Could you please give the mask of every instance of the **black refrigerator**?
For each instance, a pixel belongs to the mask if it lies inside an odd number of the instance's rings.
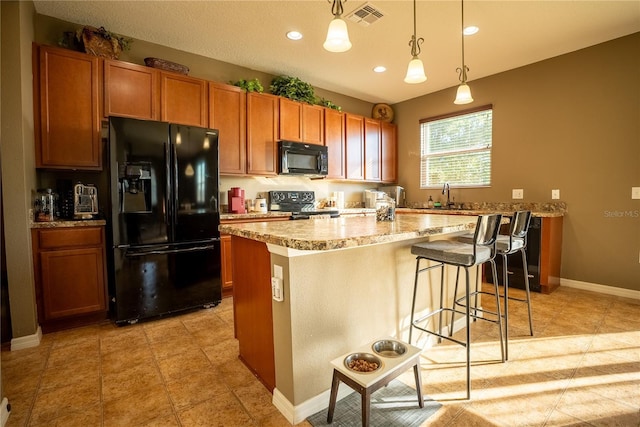
[[[215,306],[221,301],[221,262],[219,230],[219,209],[218,130],[159,122],[116,117],[109,117],[110,225],[113,251],[110,258],[110,288],[112,316],[116,324],[128,324],[198,308]]]

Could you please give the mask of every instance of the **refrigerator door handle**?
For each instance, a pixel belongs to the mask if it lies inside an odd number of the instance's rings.
[[[195,252],[199,251],[215,249],[217,247],[214,245],[207,245],[205,246],[200,246],[187,248],[175,249],[159,249],[144,251],[132,251],[126,250],[124,256],[127,257],[139,257],[151,255],[175,254],[184,253]]]
[[[178,163],[177,148],[175,144],[172,145],[173,163],[173,178],[174,182],[173,191],[173,206],[174,224],[178,224],[179,196],[179,191],[178,182],[179,184],[178,175]]]
[[[170,160],[171,156],[170,145],[164,142],[165,156],[165,170],[166,174],[165,187],[165,197],[166,201],[165,216],[165,223],[168,227],[172,223],[173,213],[173,201],[171,195],[171,164]],[[171,235],[174,230],[170,230]],[[172,234],[170,238],[173,238]]]

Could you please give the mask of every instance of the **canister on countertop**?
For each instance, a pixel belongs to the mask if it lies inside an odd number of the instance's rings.
[[[254,209],[256,212],[263,213],[267,213],[267,203],[266,199],[262,198],[258,198],[256,199],[255,200]]]
[[[57,193],[53,192],[51,188],[39,189],[34,202],[34,220],[38,222],[48,222],[53,221],[60,216],[58,205],[58,197]]]

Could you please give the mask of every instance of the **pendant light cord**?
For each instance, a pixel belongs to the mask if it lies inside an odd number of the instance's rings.
[[[425,40],[422,38],[416,38],[416,32],[417,34],[416,25],[416,0],[413,0],[413,23],[414,29],[412,37],[409,43],[411,50],[411,54],[413,58],[417,58],[421,51],[420,44]]]
[[[465,59],[464,52],[465,54],[464,43],[464,0],[461,0],[461,27],[462,45],[461,43],[462,49],[462,67],[457,69],[459,73],[459,80],[465,85],[467,78],[466,72],[468,71],[468,67],[465,64]]]

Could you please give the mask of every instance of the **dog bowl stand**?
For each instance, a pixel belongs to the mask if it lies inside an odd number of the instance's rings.
[[[368,427],[370,417],[370,398],[372,393],[385,386],[391,381],[406,371],[409,367],[413,366],[419,408],[424,408],[424,403],[421,388],[421,379],[419,358],[421,350],[415,346],[402,342],[408,350],[403,354],[395,357],[387,357],[374,353],[372,346],[377,340],[366,346],[345,354],[331,361],[331,365],[334,367],[332,384],[327,419],[327,423],[332,423],[339,385],[341,381],[346,384],[361,395],[362,427]],[[344,363],[345,358],[352,353],[369,353],[374,354],[382,360],[382,366],[379,370],[368,373],[359,373],[347,368]]]

